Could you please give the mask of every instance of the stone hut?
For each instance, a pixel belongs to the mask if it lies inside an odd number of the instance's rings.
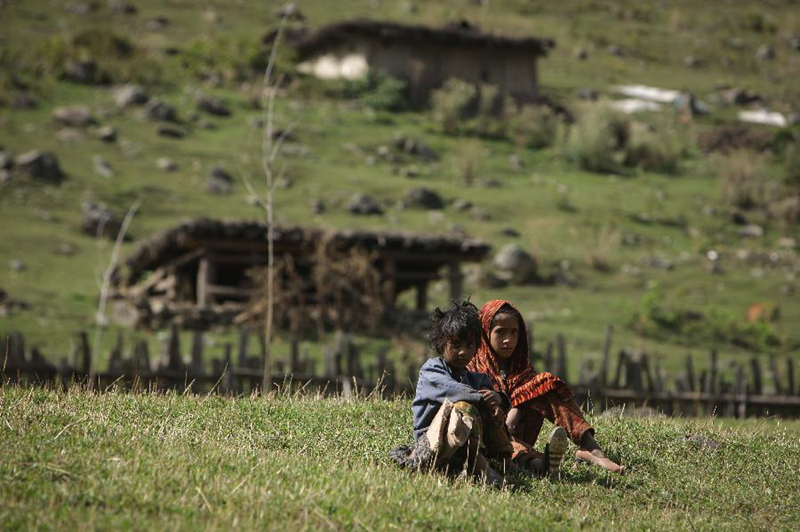
[[[258,289],[251,275],[254,268],[264,267],[267,262],[267,225],[257,221],[230,221],[199,219],[169,229],[151,238],[126,259],[125,266],[116,272],[112,308],[115,320],[126,325],[156,328],[172,323],[191,328],[203,328],[231,325],[248,309]],[[276,227],[274,246],[275,260],[288,259],[308,285],[307,299],[318,305],[326,303],[310,272],[315,261],[326,260],[319,252],[321,244],[337,251],[362,250],[370,265],[370,273],[377,275],[383,301],[389,310],[395,309],[398,295],[408,290],[415,291],[413,312],[427,312],[427,287],[430,282],[445,278],[449,281],[451,297],[460,297],[462,290],[461,263],[483,261],[490,249],[489,245],[477,240],[444,236],[355,230],[335,231],[297,227]]]
[[[299,70],[324,79],[355,79],[365,76],[370,70],[408,81],[412,100],[419,102],[427,100],[431,91],[441,86],[450,78],[457,78],[475,84],[487,84],[497,86],[502,94],[521,102],[535,101],[538,97],[537,59],[554,47],[554,41],[546,38],[504,36],[484,33],[465,22],[439,28],[366,20],[354,20],[332,24],[311,30],[294,31],[287,40],[296,50],[300,59]],[[265,37],[265,42],[274,39],[274,32]]]

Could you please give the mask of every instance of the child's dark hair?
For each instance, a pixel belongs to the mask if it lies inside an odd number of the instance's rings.
[[[514,317],[518,321],[518,325],[520,328],[524,324],[524,320],[520,312],[515,308],[507,304],[505,304],[497,311],[492,319],[492,328],[494,327],[494,323],[497,318],[502,315],[509,315]]]
[[[431,328],[429,335],[430,346],[439,354],[443,354],[446,343],[455,340],[480,342],[481,329],[478,310],[476,306],[467,300],[463,301],[452,300],[449,309],[443,311],[437,306],[430,316]]]

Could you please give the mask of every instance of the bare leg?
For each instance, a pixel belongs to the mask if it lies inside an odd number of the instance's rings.
[[[620,473],[624,468],[609,459],[602,450],[591,432],[587,430],[581,437],[580,449],[576,453],[576,457],[591,463],[598,465],[611,472]]]

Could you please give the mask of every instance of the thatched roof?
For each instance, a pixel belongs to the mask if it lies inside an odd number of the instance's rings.
[[[488,253],[491,246],[477,239],[464,239],[439,235],[417,235],[408,233],[355,230],[332,231],[294,226],[275,226],[275,248],[288,249],[300,248],[327,238],[335,245],[344,249],[358,247],[369,251],[386,252],[402,252],[409,255],[418,255],[420,259],[446,256],[455,261],[481,261]],[[211,241],[218,242],[251,244],[267,246],[267,224],[259,221],[240,221],[218,220],[202,218],[186,222],[154,236],[144,243],[125,260],[130,272],[127,280],[133,281],[143,272],[153,270],[171,260],[205,245]]]
[[[492,50],[515,51],[538,56],[546,55],[549,50],[555,47],[555,43],[552,39],[531,37],[515,37],[484,33],[465,22],[435,28],[419,25],[410,25],[361,19],[332,23],[315,29],[296,30],[287,34],[287,41],[298,53],[301,59],[309,57],[336,44],[346,41],[354,37],[364,37],[379,40],[386,44],[401,43],[413,43],[423,45],[435,44],[456,47],[478,48],[482,50]],[[264,43],[272,43],[277,32],[272,31],[265,36]]]

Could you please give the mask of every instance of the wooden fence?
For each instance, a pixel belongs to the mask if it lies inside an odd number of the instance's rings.
[[[630,409],[644,406],[669,415],[720,415],[734,417],[763,416],[800,417],[800,391],[795,380],[794,360],[789,356],[780,363],[776,357],[770,357],[766,369],[756,357],[746,363],[730,361],[723,366],[715,349],[711,351],[706,367],[699,369],[691,356],[686,356],[684,372],[671,378],[659,366],[659,361],[645,353],[622,349],[612,361],[613,328],[608,327],[601,359],[585,358],[579,362],[579,375],[573,379],[568,373],[566,339],[560,334],[540,352],[533,350],[533,334],[529,339],[532,363],[537,370],[548,370],[569,382],[578,402],[587,409],[596,411],[620,406]],[[158,356],[151,356],[148,342],[142,339],[126,349],[123,334],[118,335],[116,345],[109,353],[107,368],[97,372],[87,332],[76,333],[71,355],[54,364],[42,355],[37,347],[26,348],[25,338],[20,333],[11,333],[6,337],[0,368],[2,383],[66,386],[72,381],[89,382],[100,391],[116,386],[136,390],[176,390],[197,393],[246,394],[258,392],[262,382],[265,348],[263,337],[249,329],[242,329],[237,345],[224,343],[216,347],[222,356],[206,361],[204,333],[197,331],[191,333],[191,343],[185,357],[178,329],[173,327]],[[363,357],[349,335],[338,333],[332,343],[324,349],[320,369],[298,340],[292,342],[288,361],[276,361],[272,366],[271,381],[285,390],[302,388],[323,393],[340,393],[346,396],[368,394],[376,390],[383,395],[412,394],[422,357],[400,369],[382,350],[374,357]]]

